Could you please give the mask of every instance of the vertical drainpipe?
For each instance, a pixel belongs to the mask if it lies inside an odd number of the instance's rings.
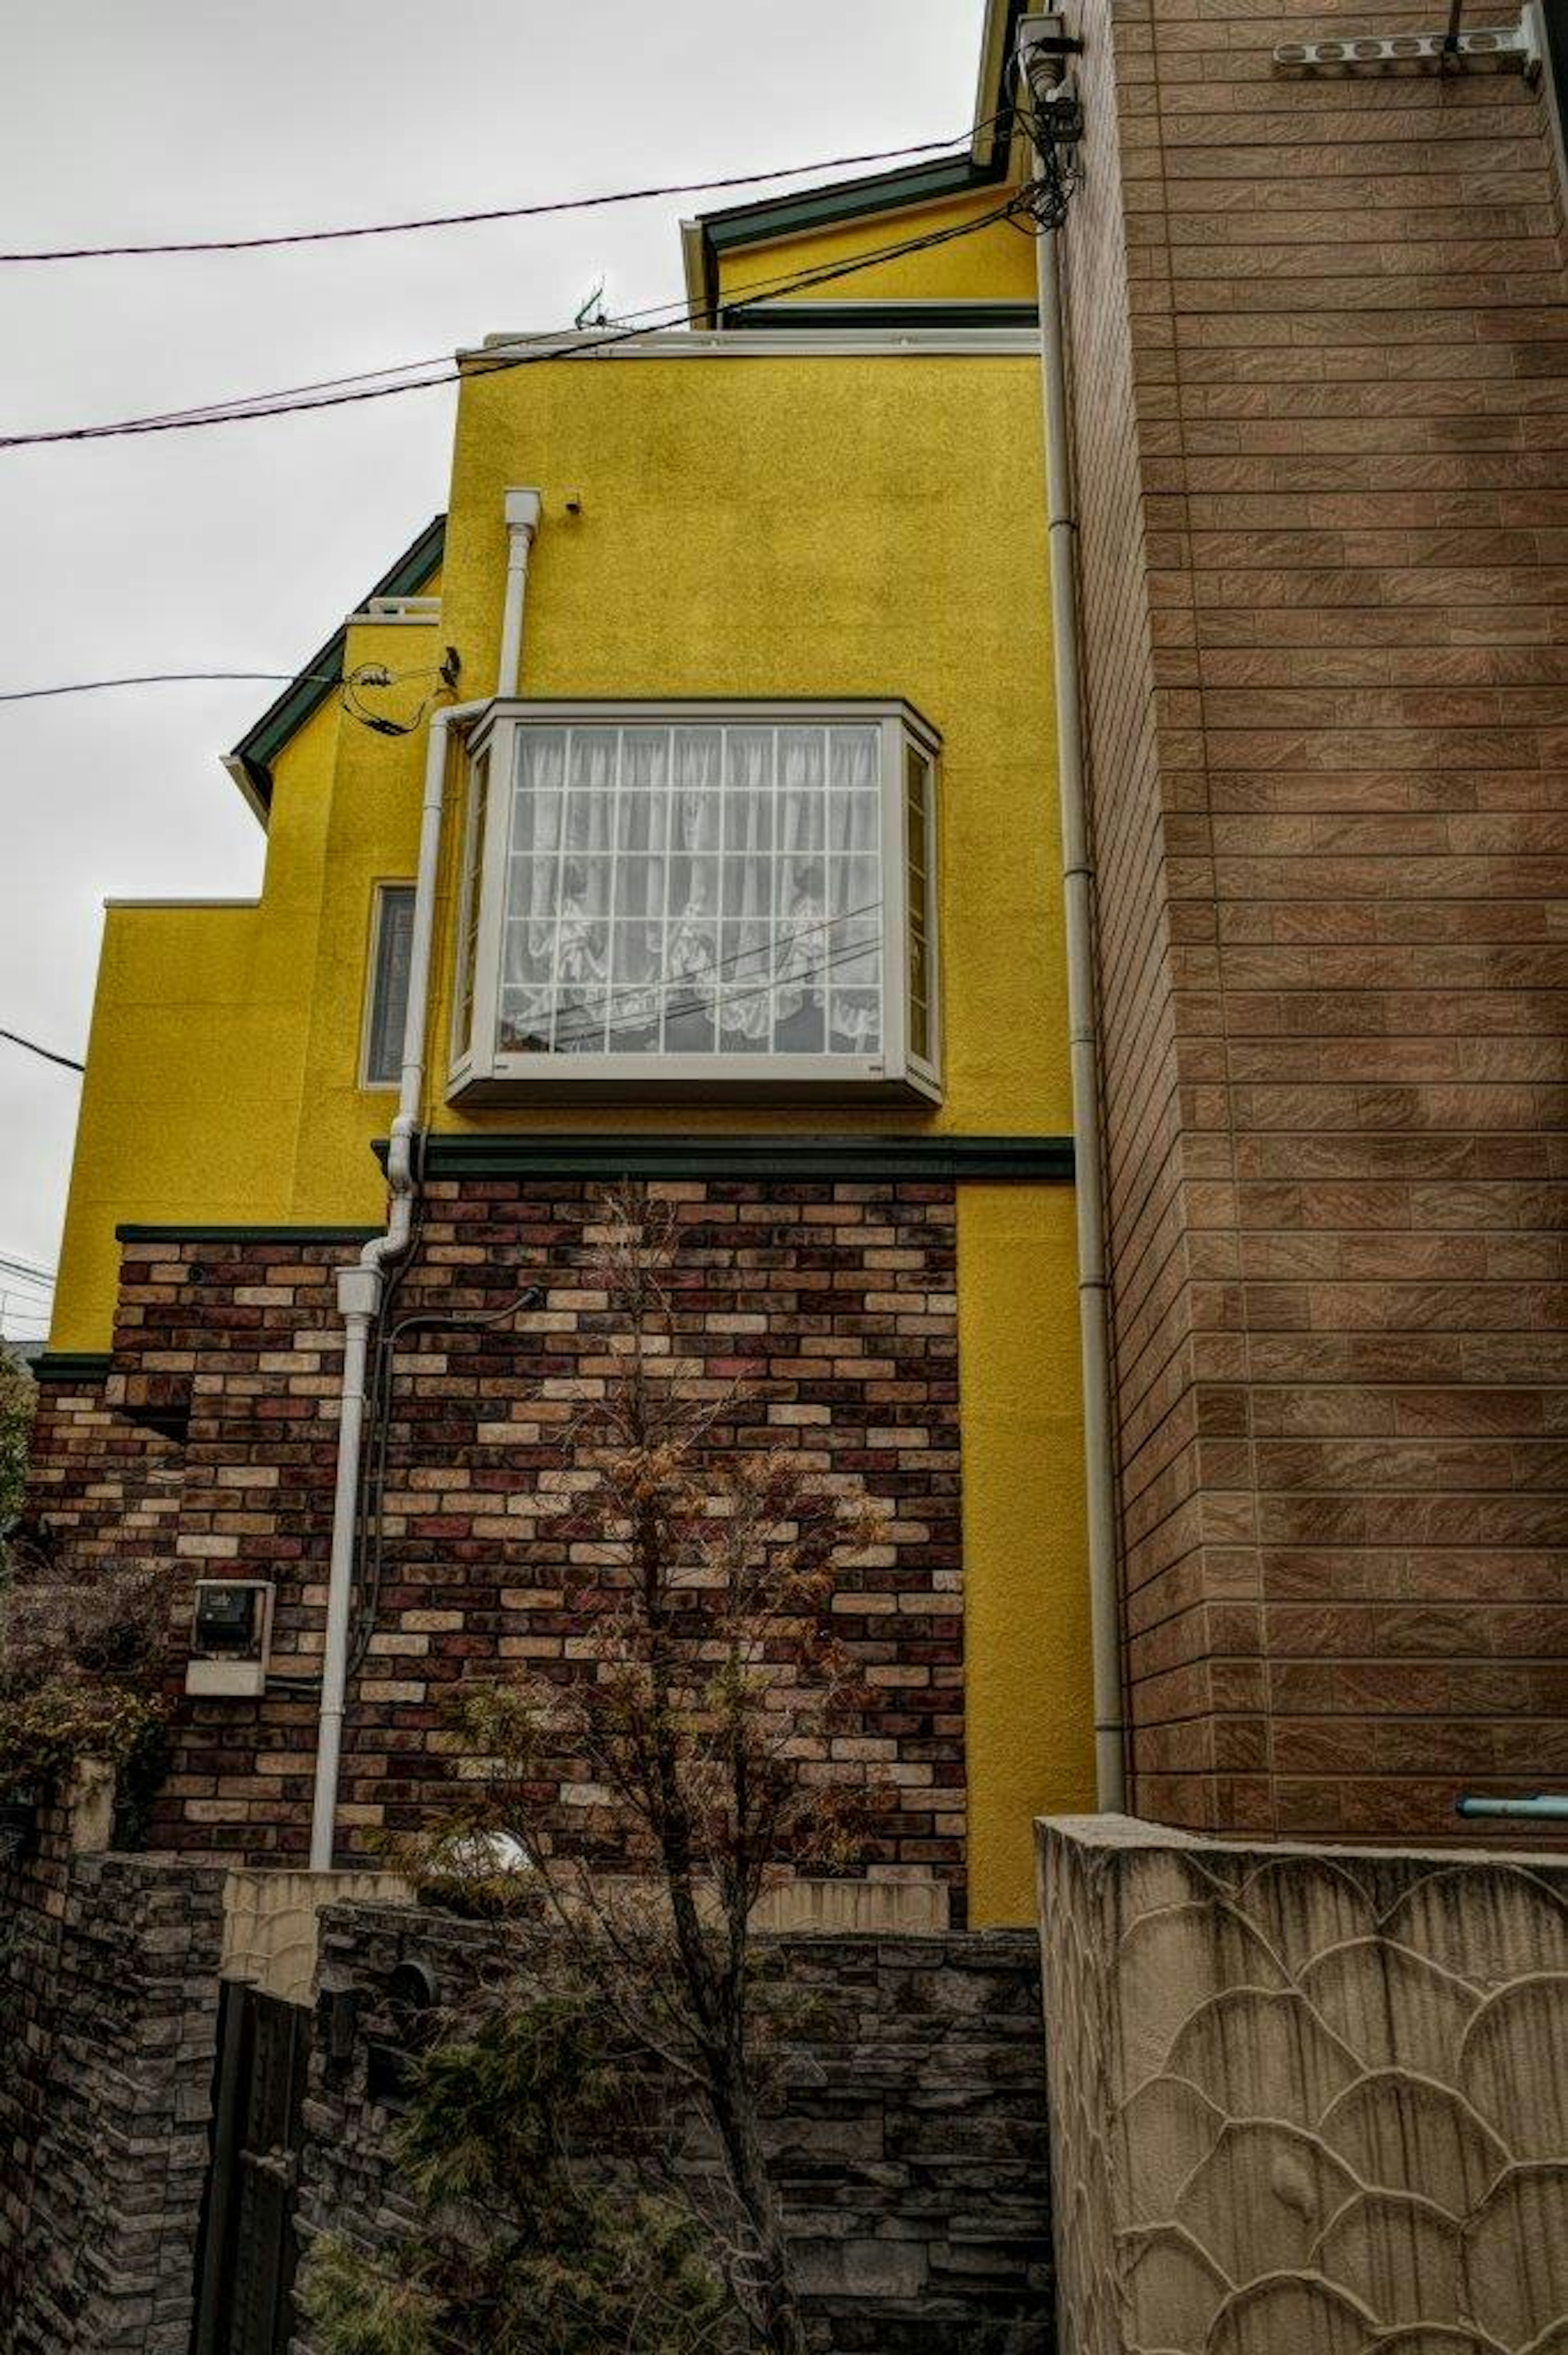
[[[1110,1367],[1095,980],[1093,963],[1095,876],[1087,822],[1082,719],[1075,543],[1077,532],[1070,459],[1059,229],[1045,228],[1036,239],[1044,393],[1048,533],[1075,1165],[1095,1735],[1097,1806],[1104,1812],[1121,1812],[1125,1806],[1125,1722],[1110,1404]],[[1061,14],[1025,16],[1017,26],[1016,69],[1029,82],[1032,69],[1052,82],[1061,81],[1065,63],[1062,51],[1044,63],[1028,56],[1042,39],[1060,43],[1066,29]]]
[[[370,1335],[381,1305],[387,1268],[408,1248],[418,1182],[415,1158],[424,1092],[435,904],[450,730],[487,708],[482,701],[440,709],[432,716],[428,741],[397,1114],[392,1126],[387,1162],[389,1209],[387,1230],[366,1245],[357,1263],[339,1270],[336,1288],[345,1335],[310,1856],[312,1871],[329,1871],[333,1866],[355,1562]],[[539,491],[525,488],[504,495],[509,548],[497,695],[515,694],[520,673],[528,555],[543,508]]]

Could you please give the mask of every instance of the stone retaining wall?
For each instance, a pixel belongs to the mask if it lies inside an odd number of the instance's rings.
[[[1032,1937],[1009,1933],[938,1937],[792,1936],[779,1941],[792,1988],[810,1998],[810,2025],[788,2045],[771,2142],[800,2275],[810,2297],[816,2347],[837,2355],[1044,2355],[1051,2342],[1045,2102],[1040,2037],[1038,1958]],[[346,2070],[330,2071],[321,2043],[313,2060],[300,2214],[304,2240],[326,2228],[382,2246],[409,2212],[387,2149],[393,2117],[367,2091],[367,2044],[393,2034],[384,2009],[390,1973],[411,1959],[433,1975],[441,2004],[461,2003],[506,1955],[504,1933],[407,1908],[338,1906],[323,1916],[322,1984],[359,1995],[358,2041]],[[297,2339],[294,2355],[314,2355],[311,2338]]]
[[[43,1809],[36,1849],[0,1867],[0,2339],[5,2355],[186,2355],[193,2307],[192,2276],[206,2172],[222,1923],[223,1870],[164,1857],[73,1853],[69,1811]]]

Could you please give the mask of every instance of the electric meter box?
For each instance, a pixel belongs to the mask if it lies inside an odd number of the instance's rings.
[[[269,1664],[274,1589],[269,1582],[249,1581],[200,1581],[196,1586],[189,1656],[185,1674],[185,1692],[207,1697],[249,1698],[263,1694]]]

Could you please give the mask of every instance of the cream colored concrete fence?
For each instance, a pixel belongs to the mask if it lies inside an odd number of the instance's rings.
[[[1568,2355],[1568,1857],[1462,1852],[1402,1853],[1220,1843],[1116,1817],[1081,1817],[1039,1828],[1054,2189],[1063,2349],[1092,2355]]]

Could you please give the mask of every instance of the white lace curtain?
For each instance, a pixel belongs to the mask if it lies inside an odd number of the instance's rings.
[[[715,725],[521,728],[514,782],[500,1043],[504,1050],[558,1052],[876,1052],[881,1037],[880,733],[869,725]]]

